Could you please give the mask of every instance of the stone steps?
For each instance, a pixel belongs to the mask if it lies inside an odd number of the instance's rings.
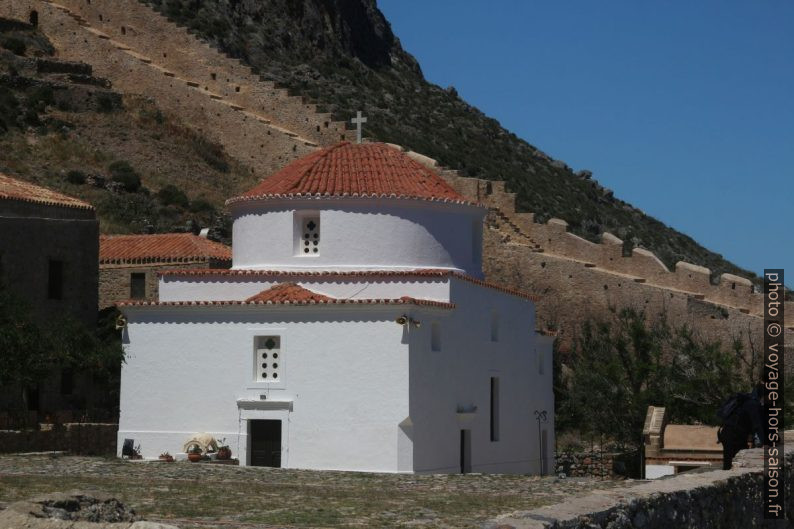
[[[248,115],[274,131],[295,138],[306,146],[317,147],[317,143],[288,129],[274,125],[268,117],[256,112],[226,100],[223,96],[214,93],[200,88],[200,83],[179,77],[174,73],[154,62],[151,58],[132,49],[128,46],[112,39],[105,33],[93,27],[81,16],[75,13],[68,8],[52,0],[44,0],[45,2],[62,11],[74,20],[87,32],[97,38],[109,41],[116,49],[133,57],[143,63],[158,71],[163,75],[174,78],[175,80],[184,82],[190,87],[205,95],[210,99],[238,111],[243,111]]]

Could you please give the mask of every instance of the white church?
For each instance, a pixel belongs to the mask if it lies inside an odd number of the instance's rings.
[[[159,279],[159,300],[119,303],[127,321],[123,334],[127,358],[122,370],[119,455],[123,439],[134,439],[144,457],[155,458],[162,452],[180,453],[184,442],[200,431],[224,438],[241,464],[290,468],[413,473],[546,473],[553,468],[554,430],[551,339],[535,332],[535,309],[532,296],[483,281],[482,233],[485,208],[462,197],[433,171],[390,144],[345,142],[298,159],[246,193],[226,201],[233,218],[233,268],[220,270],[202,269],[163,272]]]

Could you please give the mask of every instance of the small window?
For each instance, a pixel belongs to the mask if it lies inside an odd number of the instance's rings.
[[[320,249],[320,220],[319,216],[308,216],[303,218],[300,224],[300,229],[297,243],[299,255],[308,256],[315,256],[319,255]]]
[[[254,369],[254,380],[261,382],[269,382],[274,383],[282,380],[284,358],[282,354],[280,336],[260,336],[255,338]]]
[[[73,393],[74,385],[74,371],[70,368],[65,368],[61,371],[60,390],[61,395],[70,395]]]
[[[543,375],[545,372],[545,354],[542,350],[537,352],[538,372],[539,375]]]
[[[130,281],[130,299],[146,299],[146,277],[145,273],[132,273]]]
[[[493,442],[499,441],[499,377],[490,377],[490,440]]]
[[[433,322],[431,325],[431,351],[437,352],[441,351],[441,330],[439,322]]]
[[[490,334],[492,342],[499,342],[499,317],[498,312],[494,311],[491,316],[491,321]]]
[[[57,260],[49,260],[48,275],[48,299],[60,300],[63,296],[63,261]]]

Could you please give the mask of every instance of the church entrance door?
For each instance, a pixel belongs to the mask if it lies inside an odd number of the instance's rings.
[[[250,445],[251,449],[250,454],[250,466],[281,467],[282,427],[282,422],[279,420],[249,420],[249,425]]]
[[[460,432],[460,472],[463,474],[471,472],[471,430],[463,429]]]

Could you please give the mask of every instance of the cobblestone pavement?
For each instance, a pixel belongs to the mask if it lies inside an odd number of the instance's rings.
[[[581,495],[594,490],[621,487],[630,482],[595,481],[589,478],[568,478],[497,475],[405,475],[275,469],[188,463],[131,462],[108,458],[35,455],[0,455],[0,502],[6,503],[44,493],[77,491],[110,493],[147,519],[173,523],[183,528],[274,527],[477,527],[486,520],[502,513],[557,503],[572,495]]]

